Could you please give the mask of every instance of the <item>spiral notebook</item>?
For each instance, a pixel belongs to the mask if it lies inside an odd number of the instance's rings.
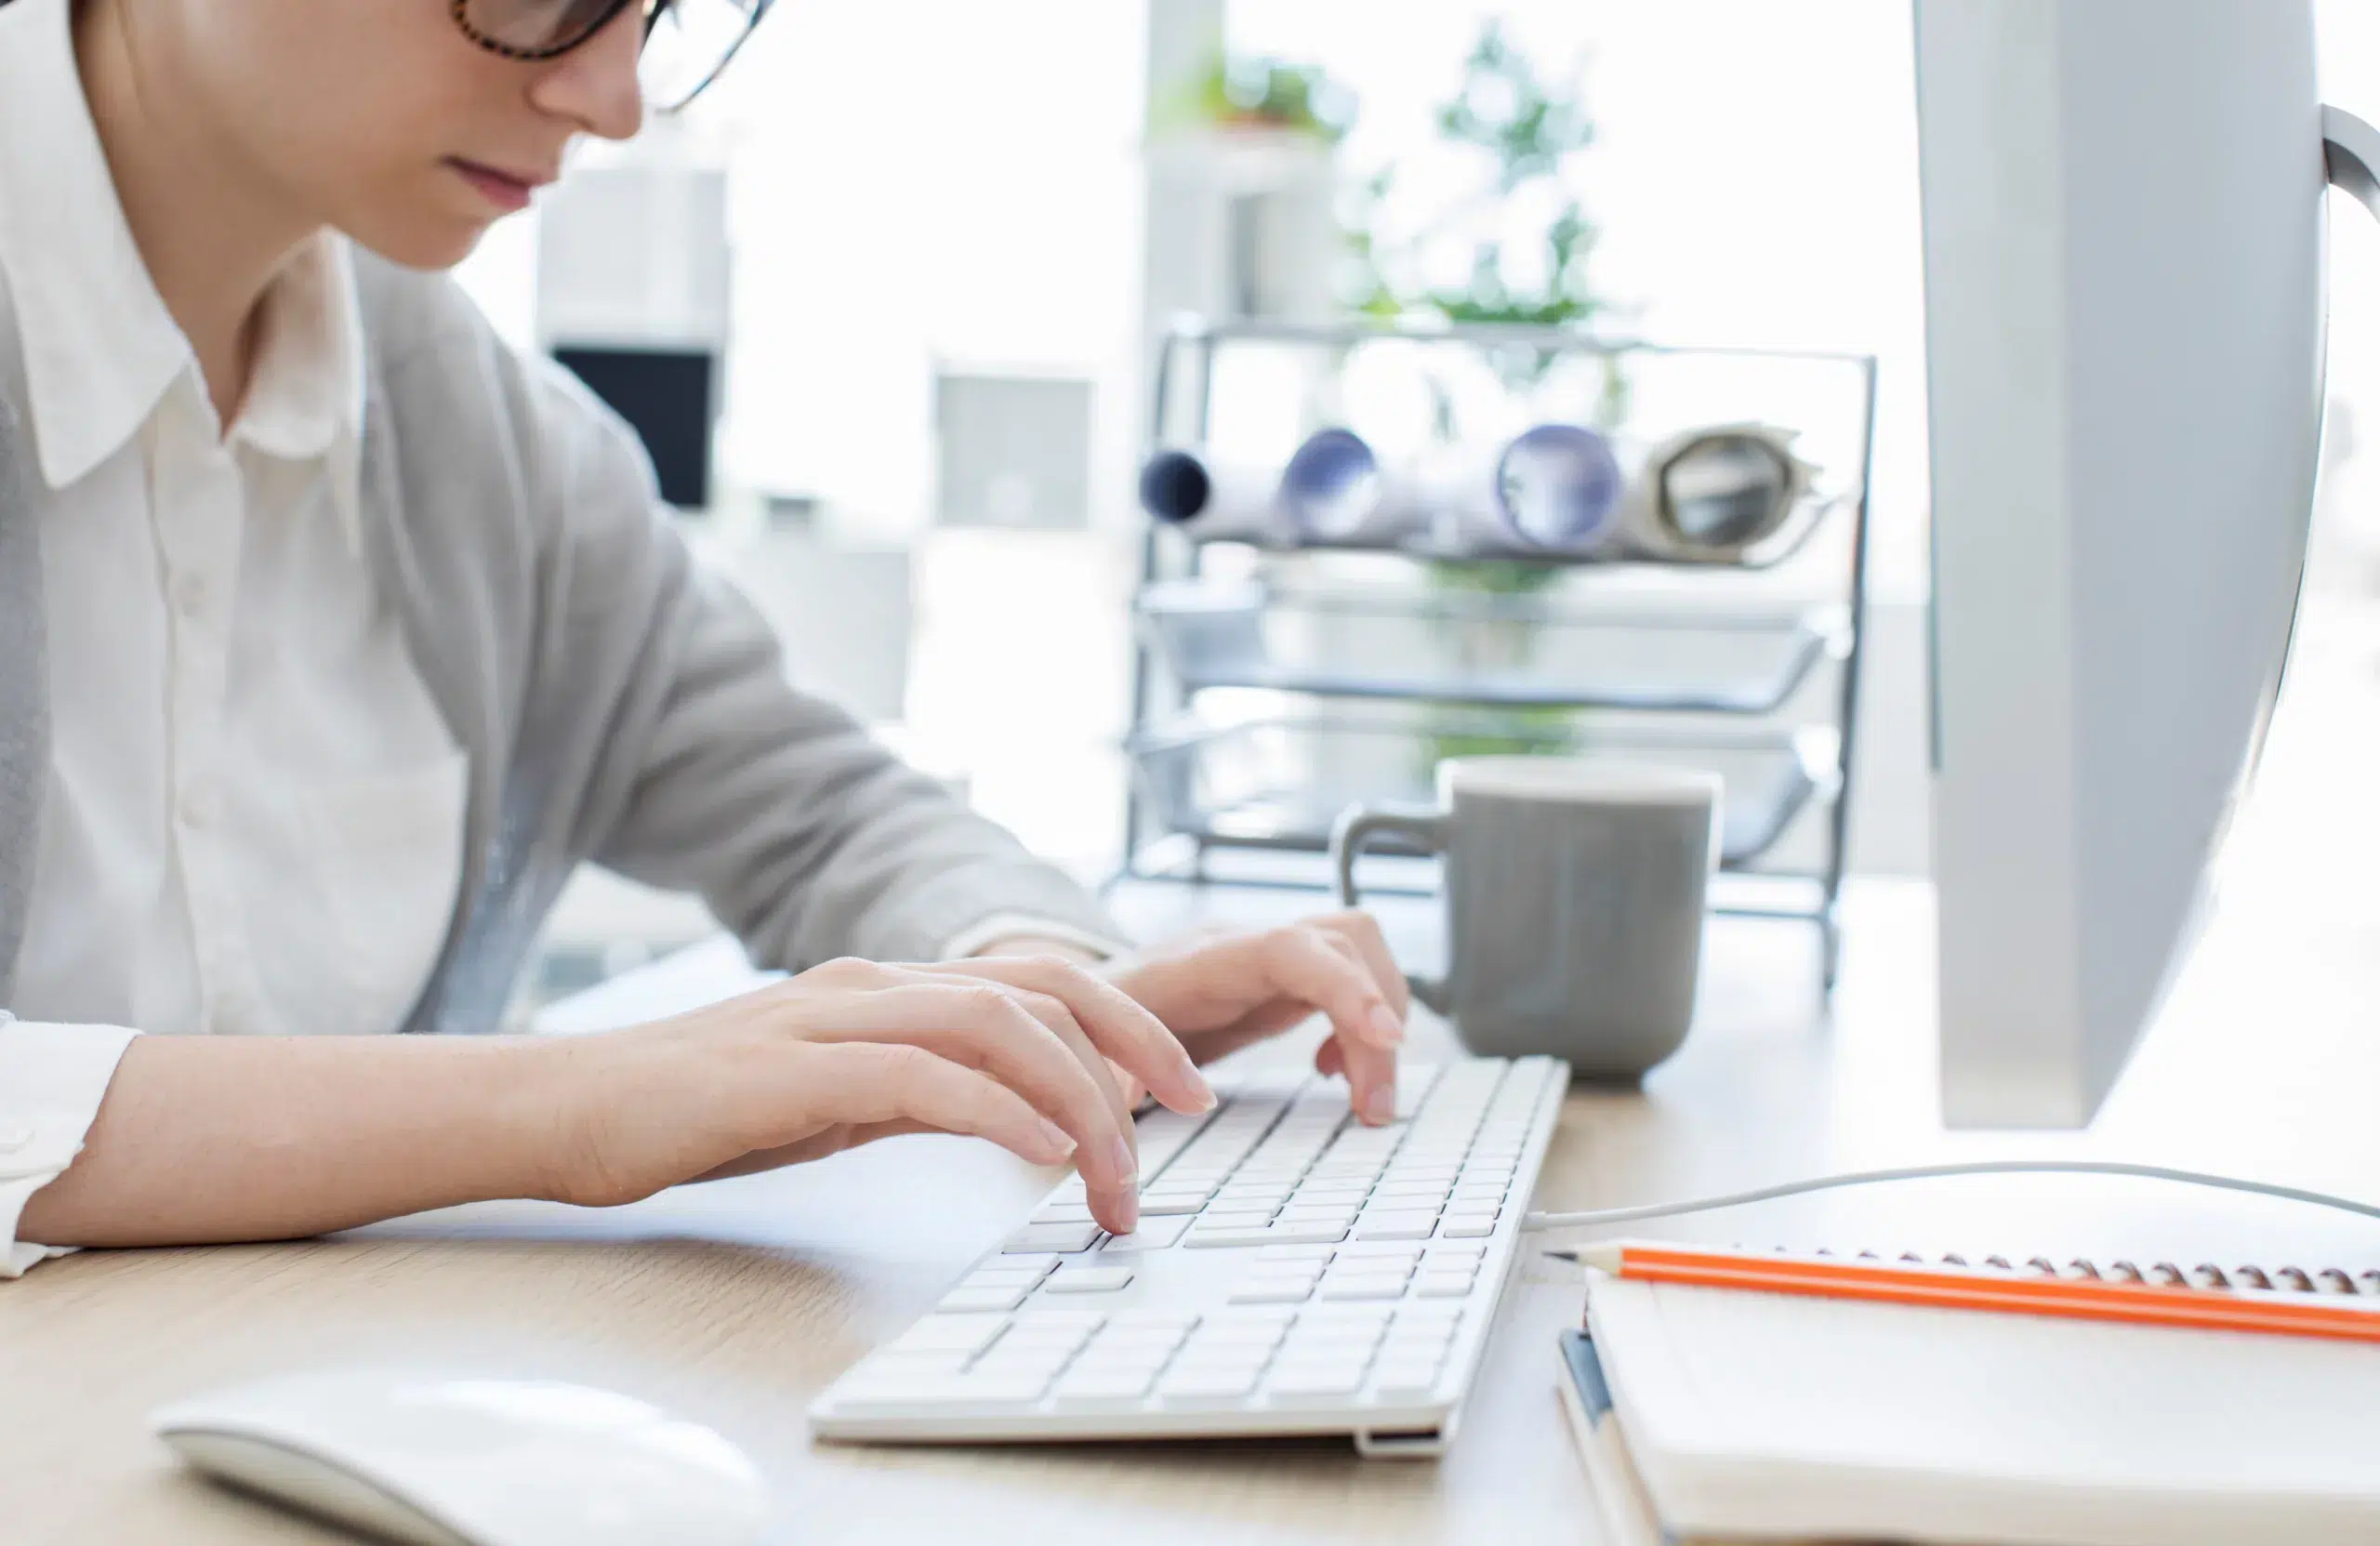
[[[2027,1543],[2030,1546],[2367,1546],[2380,1539],[2380,1344],[1863,1302],[1625,1280],[1590,1272],[1586,1336],[1566,1335],[1562,1378],[1609,1538],[1617,1542],[1842,1539]]]

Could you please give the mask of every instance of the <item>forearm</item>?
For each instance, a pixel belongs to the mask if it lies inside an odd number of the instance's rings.
[[[551,1195],[568,1142],[557,1082],[567,1062],[534,1037],[139,1037],[126,1051],[78,1156],[65,1173],[32,1196],[19,1222],[19,1238],[48,1245],[143,1246],[299,1237],[462,1201]]]

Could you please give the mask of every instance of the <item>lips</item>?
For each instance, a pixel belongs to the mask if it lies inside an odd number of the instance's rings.
[[[552,180],[549,176],[525,176],[459,157],[449,157],[446,165],[502,213],[510,213],[527,207],[536,189]]]

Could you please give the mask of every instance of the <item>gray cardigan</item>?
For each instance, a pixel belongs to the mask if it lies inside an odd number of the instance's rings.
[[[588,859],[653,884],[698,892],[760,963],[797,970],[838,955],[918,959],[993,913],[1025,912],[1112,937],[1117,930],[1082,889],[889,756],[840,711],[787,686],[770,629],[742,597],[695,567],[655,498],[650,467],[632,432],[557,365],[509,350],[448,279],[397,268],[359,250],[355,258],[366,341],[367,408],[362,460],[364,552],[377,584],[400,614],[415,662],[470,767],[464,883],[438,966],[404,1029],[472,1032],[493,1027],[545,914],[577,863]],[[12,304],[0,284],[0,1020],[23,936],[48,758],[45,621],[21,348]]]

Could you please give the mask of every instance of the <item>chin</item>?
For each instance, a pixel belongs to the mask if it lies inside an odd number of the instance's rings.
[[[363,220],[343,227],[356,243],[399,266],[423,271],[440,271],[453,268],[472,253],[484,236],[492,220],[463,218],[445,211],[417,213],[406,218]]]

